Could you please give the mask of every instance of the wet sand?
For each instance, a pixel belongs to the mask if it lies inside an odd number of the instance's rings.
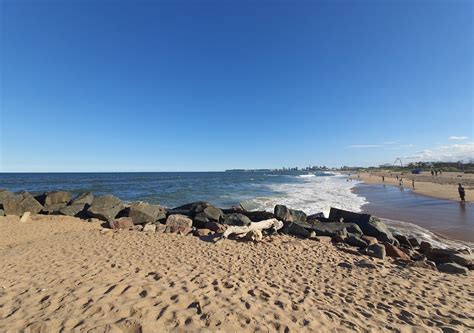
[[[428,172],[424,172],[415,175],[410,173],[405,173],[385,171],[353,173],[352,172],[350,178],[363,181],[369,184],[382,184],[398,186],[399,182],[397,176],[402,178],[406,188],[412,188],[412,180],[415,180],[415,187],[414,192],[435,198],[459,201],[458,183],[462,183],[465,189],[466,197],[466,202],[474,202],[474,174],[467,174],[456,172],[445,172],[437,176],[433,176]],[[384,180],[381,179],[383,175]]]
[[[451,238],[466,241],[474,242],[474,204],[467,202],[463,204],[457,201],[438,199],[419,194],[407,188],[401,189],[397,186],[361,183],[354,188],[354,192],[365,197],[370,202],[362,207],[363,211],[384,218],[414,223],[435,233]]]

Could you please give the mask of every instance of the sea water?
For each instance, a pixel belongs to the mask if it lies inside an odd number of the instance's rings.
[[[0,187],[15,192],[26,190],[34,194],[39,194],[45,191],[64,190],[70,191],[74,194],[89,191],[97,195],[112,194],[127,202],[141,201],[159,204],[169,208],[196,201],[208,201],[219,207],[225,208],[241,204],[248,209],[273,211],[275,204],[282,204],[294,209],[302,210],[309,214],[322,212],[327,216],[331,207],[358,212],[364,210],[370,213],[371,204],[366,195],[353,190],[360,182],[348,179],[346,175],[327,172],[272,172],[167,172],[145,173],[0,173]],[[400,230],[408,235],[415,235],[420,238],[446,246],[472,246],[472,244],[443,238],[429,230],[414,224],[390,219],[384,219],[390,228]]]

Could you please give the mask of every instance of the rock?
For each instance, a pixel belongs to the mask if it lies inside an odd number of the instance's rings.
[[[372,245],[378,244],[378,240],[375,237],[363,235],[362,234],[361,239],[365,241],[369,246]]]
[[[44,193],[44,206],[49,206],[61,204],[67,205],[71,199],[71,193],[66,191],[54,191],[52,192],[48,192]]]
[[[203,211],[200,213],[207,217],[209,221],[218,222],[224,217],[224,214],[221,209],[215,207],[209,204],[209,205],[205,207]]]
[[[290,209],[283,205],[276,205],[274,209],[274,216],[278,219],[282,221],[289,222],[293,222],[298,221],[305,222],[307,217],[305,213],[302,211],[298,210]]]
[[[95,218],[89,218],[88,217],[87,222],[92,223],[102,223],[102,220]],[[110,222],[109,225],[110,227]],[[109,228],[108,230],[110,230]]]
[[[156,224],[154,223],[148,223],[143,226],[143,230],[141,231],[146,232],[155,232],[156,230]],[[135,224],[135,223],[132,218],[133,223]]]
[[[357,225],[351,223],[329,222],[316,222],[309,224],[304,224],[304,226],[310,230],[314,230],[317,236],[328,236],[333,238],[340,235],[343,239],[347,234],[349,228],[352,234],[362,235],[362,233]]]
[[[130,205],[130,206],[126,208],[120,213],[121,215],[131,217],[135,225],[139,224],[154,223],[157,221],[166,220],[166,210],[162,207],[158,205],[143,203],[139,203],[134,203]]]
[[[123,217],[108,222],[111,229],[133,229],[134,226],[133,221],[130,217]]]
[[[367,247],[368,244],[358,236],[353,234],[348,234],[348,236],[345,240],[346,243],[352,246],[363,248]]]
[[[438,270],[442,272],[448,273],[459,274],[466,274],[468,273],[468,269],[467,268],[456,263],[448,262],[449,263],[444,263],[437,265]]]
[[[370,256],[376,258],[380,259],[384,259],[386,255],[386,253],[385,246],[381,244],[372,244],[367,247],[365,253]]]
[[[368,214],[364,214],[356,213],[334,208],[331,207],[329,219],[333,221],[339,221],[342,217],[344,222],[348,222],[357,224],[365,235],[370,236],[376,237],[379,241],[386,242],[393,244],[397,244],[398,242],[393,236],[384,223],[379,220],[378,218],[372,217]]]
[[[200,202],[195,202],[176,207],[168,211],[169,214],[178,214],[185,215],[189,217],[194,218],[198,213],[204,213],[201,215],[209,219],[209,221],[220,221],[224,214],[221,210],[215,207],[208,202],[198,201]]]
[[[432,249],[432,245],[428,242],[424,241],[422,241],[419,247],[419,251],[422,253],[425,253],[431,250]]]
[[[430,250],[423,253],[426,257],[428,260],[433,261],[437,264],[446,263],[451,261],[451,257],[453,254],[457,254],[457,250],[451,249],[431,248]]]
[[[450,256],[451,261],[463,266],[468,267],[474,266],[474,255],[470,254],[453,253]]]
[[[205,228],[217,233],[221,234],[225,232],[226,228],[226,226],[222,224],[215,222],[208,222],[205,224]]]
[[[404,267],[411,267],[422,268],[432,270],[437,270],[436,264],[434,262],[425,260],[419,260],[421,261],[403,262],[405,263]]]
[[[303,227],[300,223],[296,222],[292,222],[294,223],[290,223],[285,229],[286,233],[306,238],[309,237],[310,233],[310,231]]]
[[[242,240],[248,241],[252,241],[257,242],[255,241],[260,241],[264,238],[263,237],[261,230],[250,230],[250,231],[246,233]]]
[[[43,207],[31,194],[27,192],[22,193],[17,195],[8,196],[3,199],[3,208],[5,215],[15,215],[20,216],[24,214],[22,213],[29,212],[32,214],[36,214],[40,212]]]
[[[316,235],[315,240],[322,243],[326,243],[327,244],[332,243],[332,239],[331,237],[323,236],[317,236]]]
[[[4,210],[2,209],[0,209],[0,217],[5,216]]]
[[[172,214],[174,215],[169,215],[166,221],[166,227],[165,232],[168,233],[178,233],[187,234],[192,231],[192,223],[193,221],[188,217],[184,215],[178,214]]]
[[[58,213],[62,215],[73,216],[82,216],[82,214],[86,209],[86,205],[84,204],[74,204],[59,209]]]
[[[77,195],[77,196],[69,201],[69,205],[80,205],[78,204],[87,205],[91,205],[94,199],[94,195],[90,192],[84,192]]]
[[[318,213],[312,214],[308,216],[307,217],[306,222],[311,223],[311,221],[318,221],[325,220],[325,218],[324,213],[320,212]]]
[[[401,247],[402,246],[408,248],[412,248],[412,246],[408,238],[404,235],[398,234],[394,234],[396,235],[393,235],[398,241]]]
[[[308,238],[312,239],[316,239],[317,238],[316,234],[314,230],[311,230],[309,233]]]
[[[368,223],[370,219],[371,215],[367,214],[364,214],[356,213],[344,210],[331,207],[330,210],[329,216],[329,220],[334,221],[340,221],[342,217],[344,222],[347,222],[354,223],[360,226]],[[363,230],[362,226],[361,229]]]
[[[348,269],[353,269],[353,265],[349,263],[345,262],[342,262],[340,263],[336,266]]]
[[[410,237],[408,240],[412,247],[419,247],[420,245],[419,241],[415,238],[414,237]]]
[[[232,213],[225,216],[223,223],[227,225],[240,226],[248,226],[251,224],[251,220],[246,216],[245,215],[236,213]]]
[[[30,218],[31,213],[30,212],[27,212],[23,213],[23,214],[20,219],[20,222],[27,222]]]
[[[56,214],[60,212],[58,211],[67,206],[66,205],[65,203],[57,203],[59,204],[44,205],[41,211],[42,214]]]
[[[247,212],[241,213],[246,216],[253,222],[258,222],[273,218],[275,218],[274,214],[270,212],[264,211],[251,211]]]
[[[196,215],[193,219],[193,227],[195,227],[199,229],[201,228],[205,228],[206,223],[210,222],[210,221],[207,216],[203,213],[202,212],[197,214]]]
[[[409,261],[411,259],[410,258],[407,254],[397,247],[389,243],[383,243],[384,247],[385,247],[386,255],[390,257],[396,258],[400,258],[400,259]]]
[[[375,269],[377,268],[377,265],[369,261],[365,260],[360,260],[355,263],[355,265],[362,268]]]
[[[1,192],[0,190],[0,208],[4,209],[3,208],[3,203],[5,199],[10,198],[15,198],[15,196],[20,196],[17,194],[15,194],[11,192],[6,190],[2,190]]]
[[[95,197],[91,205],[87,211],[90,216],[98,218],[105,221],[110,221],[114,219],[117,215],[123,208],[123,204],[121,200],[115,196],[109,195],[104,195],[102,196]]]
[[[348,233],[353,234],[359,236],[360,238],[363,234],[363,233],[359,226],[355,224],[349,223],[346,227],[347,234]]]
[[[209,229],[202,228],[200,229],[196,229],[193,233],[193,235],[198,237],[202,237],[210,235],[214,234],[213,233],[213,231]]]
[[[269,219],[274,218],[275,218],[274,214],[272,212],[262,211],[248,211],[239,207],[233,207],[229,209],[225,209],[221,210],[226,214],[237,213],[247,216],[252,222],[258,222]]]

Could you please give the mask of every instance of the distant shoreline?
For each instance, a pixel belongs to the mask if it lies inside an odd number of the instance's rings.
[[[455,201],[460,201],[457,187],[458,183],[462,183],[465,189],[466,195],[466,202],[474,203],[474,174],[465,174],[454,172],[446,172],[436,176],[431,176],[427,171],[417,175],[397,172],[382,171],[374,172],[350,173],[350,179],[359,180],[369,184],[384,184],[388,185],[399,186],[399,181],[396,176],[403,178],[403,187],[411,190],[415,193],[438,199],[445,199]],[[415,180],[415,187],[412,186],[412,180]]]

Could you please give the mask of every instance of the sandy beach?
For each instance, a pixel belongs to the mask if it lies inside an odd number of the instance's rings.
[[[391,258],[380,260],[339,250],[335,245],[283,235],[267,237],[261,243],[249,243],[226,240],[216,244],[191,236],[102,229],[99,223],[88,223],[72,217],[38,215],[20,223],[18,217],[0,217],[0,264],[3,269],[0,279],[0,332],[55,332],[61,331],[100,332],[215,331],[268,331],[291,332],[308,331],[369,332],[392,331],[413,332],[454,331],[465,332],[474,330],[474,275],[453,275],[421,268],[402,268]]]
[[[375,172],[351,173],[351,178],[361,180],[370,184],[385,184],[398,186],[399,182],[395,176],[402,177],[403,181],[404,187],[412,189],[417,193],[436,198],[454,200],[459,200],[458,187],[458,183],[462,183],[465,189],[467,202],[474,202],[474,174],[468,174],[452,172],[444,172],[440,175],[436,176],[431,176],[430,172],[423,172],[417,175],[406,173],[383,171]],[[412,180],[415,180],[415,187],[412,186]],[[383,175],[384,181],[382,179]]]

